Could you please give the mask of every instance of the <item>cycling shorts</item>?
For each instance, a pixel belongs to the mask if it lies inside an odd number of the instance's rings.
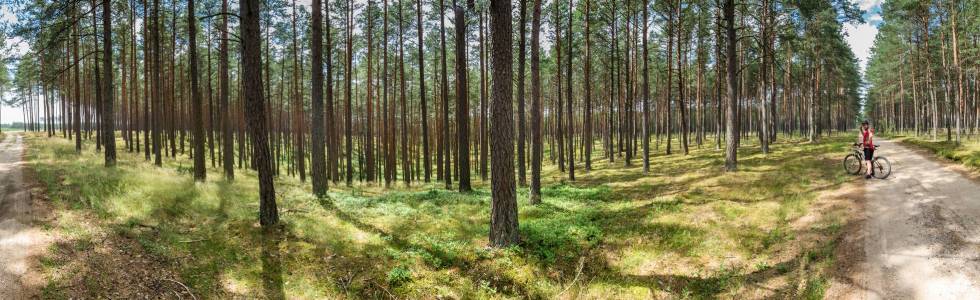
[[[864,157],[866,161],[871,161],[874,155],[874,149],[872,148],[865,148],[863,149],[864,153]]]

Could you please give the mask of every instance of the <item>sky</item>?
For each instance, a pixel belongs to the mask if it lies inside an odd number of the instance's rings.
[[[8,107],[5,105],[0,104],[0,122],[5,123],[9,123],[12,121],[20,121],[23,119],[21,111],[19,108]],[[0,22],[7,23],[16,21],[16,19],[8,6],[0,6]],[[4,57],[14,56],[18,55],[26,49],[26,47],[12,47],[13,52],[3,53]],[[1,45],[5,47],[10,47],[10,45],[21,44],[19,38],[14,39],[9,38]],[[14,96],[9,92],[0,96],[5,100],[13,97]],[[13,66],[8,66],[7,70],[11,73],[7,78],[12,78],[13,70]],[[4,51],[6,49],[0,49],[0,51]]]
[[[886,0],[853,0],[865,12],[863,16],[866,23],[857,25],[845,24],[844,29],[847,35],[846,40],[855,54],[859,61],[860,67],[862,74],[866,67],[874,41],[875,37],[878,32],[878,27],[882,21],[881,12],[881,4]],[[21,109],[3,106],[0,110],[0,119],[3,123],[16,122],[22,121],[23,118]],[[25,51],[27,47],[18,40],[7,39],[6,43],[8,46],[12,44],[19,44],[6,54],[18,55]],[[11,12],[8,7],[0,7],[0,19],[4,22],[14,22],[16,19]],[[306,4],[310,0],[299,0],[297,4]],[[2,95],[5,100],[13,95],[8,94]]]
[[[860,68],[863,74],[868,60],[870,56],[870,51],[874,43],[874,39],[878,32],[878,27],[883,20],[881,16],[881,5],[884,0],[855,0],[861,9],[865,12],[863,16],[866,23],[855,26],[851,24],[845,24],[844,28],[847,35],[846,40],[859,60]]]

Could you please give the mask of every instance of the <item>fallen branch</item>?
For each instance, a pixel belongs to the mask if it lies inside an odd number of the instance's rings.
[[[150,225],[139,223],[135,224],[139,227],[149,228],[154,230],[158,230],[158,228],[156,226]]]
[[[309,211],[308,210],[296,209],[285,209],[280,213],[284,214],[291,213],[309,213]]]
[[[182,283],[178,281],[170,279],[166,279],[166,278],[162,280],[164,280],[176,283],[185,289],[186,292],[188,292],[194,300],[198,300],[197,299],[188,287]]]
[[[582,272],[583,268],[584,268],[585,256],[581,256],[583,257],[580,257],[575,277],[573,279],[566,288],[559,293],[556,298],[560,297],[563,294],[572,286],[575,284],[579,277]]]
[[[183,241],[178,241],[181,243],[191,243],[198,242],[210,239],[208,238],[203,238],[199,239]]]
[[[388,294],[391,299],[399,299],[394,295],[386,288],[383,285],[375,283],[375,285],[379,286],[380,287]]]

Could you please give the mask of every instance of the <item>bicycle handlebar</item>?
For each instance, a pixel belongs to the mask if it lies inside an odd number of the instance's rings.
[[[863,144],[859,143],[854,143],[851,145],[856,147],[860,146],[863,146]],[[873,145],[876,149],[880,147],[880,145],[878,144],[874,144],[876,145]]]

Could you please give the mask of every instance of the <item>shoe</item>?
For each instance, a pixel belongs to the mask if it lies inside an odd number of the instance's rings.
[[[871,175],[867,175],[866,174],[865,179],[870,179],[873,177]]]

